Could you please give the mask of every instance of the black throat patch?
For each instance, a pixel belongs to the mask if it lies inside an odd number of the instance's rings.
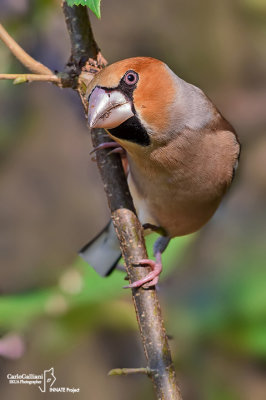
[[[142,146],[149,146],[150,144],[150,138],[146,130],[141,124],[139,120],[136,115],[134,115],[130,118],[117,127],[112,129],[109,129],[110,134],[122,140],[125,140],[133,142],[138,144]],[[135,110],[134,109],[134,114],[135,114]]]

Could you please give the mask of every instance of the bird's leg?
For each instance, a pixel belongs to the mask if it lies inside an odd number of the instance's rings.
[[[126,273],[126,269],[124,265],[120,264],[117,264],[115,268],[116,270],[121,271],[125,273]],[[128,275],[125,275],[124,280],[129,280],[129,279]]]
[[[124,287],[125,288],[135,288],[143,286],[144,288],[148,288],[157,284],[159,279],[159,276],[162,270],[162,261],[161,256],[163,252],[166,248],[170,240],[170,237],[161,237],[156,240],[156,241],[154,245],[154,253],[156,260],[157,261],[155,261],[148,259],[143,259],[138,262],[138,265],[148,265],[151,267],[152,271],[144,278]]]

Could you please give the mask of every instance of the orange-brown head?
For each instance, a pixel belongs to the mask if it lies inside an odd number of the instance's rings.
[[[113,136],[121,141],[125,140],[145,146],[149,144],[151,135],[156,133],[165,131],[170,121],[171,105],[174,102],[176,94],[174,75],[164,63],[156,59],[147,57],[139,57],[123,60],[115,63],[107,67],[97,74],[88,87],[87,93],[89,100],[89,111],[88,116],[90,127],[102,127],[108,129]],[[124,129],[125,135],[122,132]]]
[[[106,128],[111,136],[127,150],[136,150],[141,146],[143,150],[150,145],[159,146],[171,140],[185,128],[197,131],[205,126],[213,119],[217,111],[201,90],[177,77],[164,62],[148,57],[137,57],[123,60],[110,65],[97,74],[88,86],[87,93],[89,103],[88,118],[90,127]]]

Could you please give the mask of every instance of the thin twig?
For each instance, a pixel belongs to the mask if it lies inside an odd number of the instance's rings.
[[[17,42],[12,38],[2,25],[1,23],[0,26],[0,38],[21,63],[27,68],[34,73],[44,75],[53,75],[53,72],[47,67],[33,58],[21,48]]]
[[[47,75],[29,74],[0,74],[0,80],[14,80],[14,83],[19,83],[37,81],[43,81],[47,82],[60,83],[61,79],[56,75]]]
[[[75,33],[75,29],[73,27],[73,34],[75,39],[72,44],[72,53],[74,54],[68,64],[64,71],[56,75],[47,67],[33,58],[22,49],[19,45],[9,34],[0,23],[0,38],[23,65],[36,74],[0,74],[0,80],[14,80],[14,84],[37,81],[51,82],[60,87],[71,87],[74,89],[83,87],[85,91],[88,84],[93,77],[106,63],[99,50],[93,37],[92,30],[87,35],[87,42],[93,46],[93,58],[89,59],[86,56],[88,50],[87,45],[83,47],[78,46],[78,37]],[[81,41],[81,46],[83,45]]]
[[[150,368],[146,367],[147,368],[119,368],[113,369],[108,372],[108,376],[114,376],[119,375],[119,376],[123,375],[136,374],[144,374],[149,376],[151,375],[151,371]]]
[[[107,157],[105,151],[97,152],[97,162],[102,178],[113,220],[120,244],[130,282],[143,278],[147,273],[147,268],[133,266],[139,260],[147,257],[142,227],[137,218],[122,166],[120,156],[113,154]],[[181,395],[177,383],[167,337],[155,288],[146,289],[141,288],[131,290],[144,348],[151,376],[158,399],[165,400],[181,400]],[[73,63],[75,59],[79,62],[85,54],[87,59],[92,58],[97,59],[98,47],[94,39],[86,8],[79,6],[69,7],[63,2],[63,7],[71,42],[71,46],[74,50]],[[105,141],[110,140],[104,131],[100,129],[93,129],[92,134],[92,140],[95,147]],[[79,92],[86,112],[86,99],[84,99],[82,91]]]

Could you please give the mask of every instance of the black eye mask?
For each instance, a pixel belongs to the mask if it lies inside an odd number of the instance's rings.
[[[107,130],[114,136],[122,140],[125,140],[136,143],[142,146],[149,146],[151,142],[150,143],[150,138],[146,130],[141,123],[138,117],[134,106],[133,97],[133,93],[137,86],[138,80],[133,84],[127,84],[124,79],[125,75],[130,73],[132,71],[127,71],[126,73],[120,81],[119,85],[115,88],[112,89],[103,87],[101,88],[107,91],[120,91],[130,101],[131,105],[132,111],[134,115],[130,118],[117,127],[112,129]],[[136,74],[133,70],[132,73]]]

